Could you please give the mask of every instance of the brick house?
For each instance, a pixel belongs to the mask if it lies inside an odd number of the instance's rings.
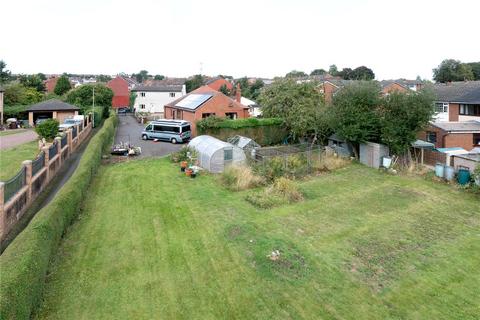
[[[453,82],[445,84],[435,84],[433,87],[436,97],[435,104],[435,109],[436,113],[434,118],[436,122],[443,121],[457,121],[480,120],[480,81],[462,81],[460,82]]]
[[[213,89],[207,85],[205,85],[191,92],[184,96],[165,105],[165,119],[179,119],[191,122],[192,126],[192,134],[196,136],[196,121],[200,120],[207,117],[212,116],[235,119],[240,118],[249,118],[249,108],[240,103],[241,93],[239,89],[237,89],[235,100],[218,91]]]
[[[469,120],[471,121],[451,122],[432,122],[427,130],[419,134],[419,139],[435,144],[435,148],[448,148],[459,147],[469,151],[474,148],[480,146],[480,121]]]
[[[163,118],[165,117],[164,112],[164,106],[180,97],[185,96],[186,92],[186,87],[184,83],[174,82],[167,80],[156,80],[146,85],[142,84],[134,87],[131,91],[136,93],[136,96],[134,104],[134,108],[135,112],[149,113]]]
[[[231,92],[233,88],[233,84],[229,81],[222,77],[215,77],[217,78],[213,78],[207,81],[206,82],[205,84],[214,90],[219,91],[222,86],[225,85],[227,89]]]
[[[128,107],[129,105],[129,85],[127,81],[121,76],[117,76],[117,77],[111,80],[107,83],[107,87],[113,91],[114,95],[112,98],[112,108],[116,109]]]

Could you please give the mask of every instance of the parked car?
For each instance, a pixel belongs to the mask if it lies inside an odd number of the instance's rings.
[[[119,108],[117,111],[118,114],[121,115],[125,115],[130,112],[130,109],[128,108]]]
[[[191,137],[191,126],[190,122],[182,120],[169,120],[166,119],[162,120],[158,120],[150,122],[145,128],[142,132],[142,140],[155,139],[169,141],[174,144],[179,143],[187,142]]]
[[[51,118],[47,116],[40,116],[36,119],[35,124],[36,125],[42,124],[41,123],[46,121],[47,120]]]

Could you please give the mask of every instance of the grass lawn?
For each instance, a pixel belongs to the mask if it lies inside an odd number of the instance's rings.
[[[4,136],[20,133],[28,131],[25,129],[16,129],[14,130],[10,130],[0,131],[0,136]]]
[[[13,177],[20,169],[24,160],[33,160],[38,153],[38,143],[37,140],[23,144],[14,147],[0,150],[0,181],[5,181]]]
[[[88,194],[82,215],[69,230],[49,274],[43,303],[36,317],[40,319],[477,319],[480,312],[480,197],[419,178],[386,175],[360,165],[356,165],[298,183],[306,198],[302,203],[266,210],[257,209],[244,200],[246,194],[256,191],[231,192],[222,188],[212,176],[201,176],[196,179],[186,178],[165,159],[147,159],[103,167]],[[273,250],[281,250],[280,260],[272,261],[266,257]]]

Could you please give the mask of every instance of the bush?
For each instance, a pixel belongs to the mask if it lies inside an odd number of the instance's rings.
[[[348,165],[350,162],[349,160],[343,157],[334,155],[333,154],[323,153],[321,156],[313,161],[312,165],[316,171],[331,171],[342,168]]]
[[[0,286],[0,319],[28,319],[40,302],[50,261],[56,253],[62,236],[78,213],[86,191],[101,162],[102,151],[110,146],[114,135],[117,119],[115,115],[108,119],[100,130],[91,140],[86,149],[74,174],[49,204],[39,211],[22,233],[21,232],[0,257],[0,267],[2,279]]]
[[[39,138],[44,138],[49,141],[50,141],[57,136],[59,128],[59,124],[58,120],[54,119],[48,119],[37,125],[35,128],[36,133],[41,137]]]
[[[246,200],[255,206],[264,209],[272,208],[272,207],[298,202],[304,199],[302,194],[299,190],[297,185],[291,180],[283,177],[281,177],[274,182],[271,186],[267,188],[262,192],[258,193],[254,193],[247,195]]]
[[[197,151],[194,149],[188,146],[184,146],[178,151],[170,154],[170,160],[175,163],[179,163],[183,161],[190,161],[190,158],[188,157],[188,153],[190,153],[190,157],[196,158],[197,156]]]
[[[230,190],[237,191],[244,190],[255,187],[259,186],[263,183],[263,179],[253,173],[250,167],[244,166],[239,166],[233,165],[226,168],[220,177],[221,183]]]

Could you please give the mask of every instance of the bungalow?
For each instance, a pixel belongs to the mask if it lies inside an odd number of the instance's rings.
[[[457,121],[480,120],[480,81],[464,81],[460,82],[453,82],[445,84],[435,84],[433,87],[436,97],[435,104],[435,122],[448,121]]]
[[[165,105],[165,119],[179,119],[188,121],[192,123],[192,131],[193,135],[196,135],[196,121],[211,116],[224,117],[233,119],[249,117],[249,108],[240,103],[241,98],[241,94],[240,90],[237,90],[235,100],[212,88],[206,85],[195,90],[184,96]]]
[[[164,117],[164,106],[170,102],[183,96],[186,94],[186,89],[185,84],[179,84],[175,85],[165,84],[160,81],[158,81],[151,85],[140,85],[136,86],[131,90],[137,94],[134,105],[135,112],[146,112]]]
[[[122,76],[118,76],[107,83],[107,87],[111,89],[114,95],[112,98],[112,108],[117,109],[121,108],[125,108],[129,106],[129,88],[128,83]]]
[[[59,123],[63,123],[65,119],[72,118],[77,115],[80,110],[81,109],[75,106],[56,99],[52,99],[32,105],[27,109],[29,125],[34,126],[38,118],[49,118],[58,119]]]
[[[480,121],[470,120],[471,121],[443,122],[431,122],[427,130],[419,134],[419,139],[435,144],[435,148],[452,148],[457,147],[462,148],[468,151],[476,147],[480,147]]]

